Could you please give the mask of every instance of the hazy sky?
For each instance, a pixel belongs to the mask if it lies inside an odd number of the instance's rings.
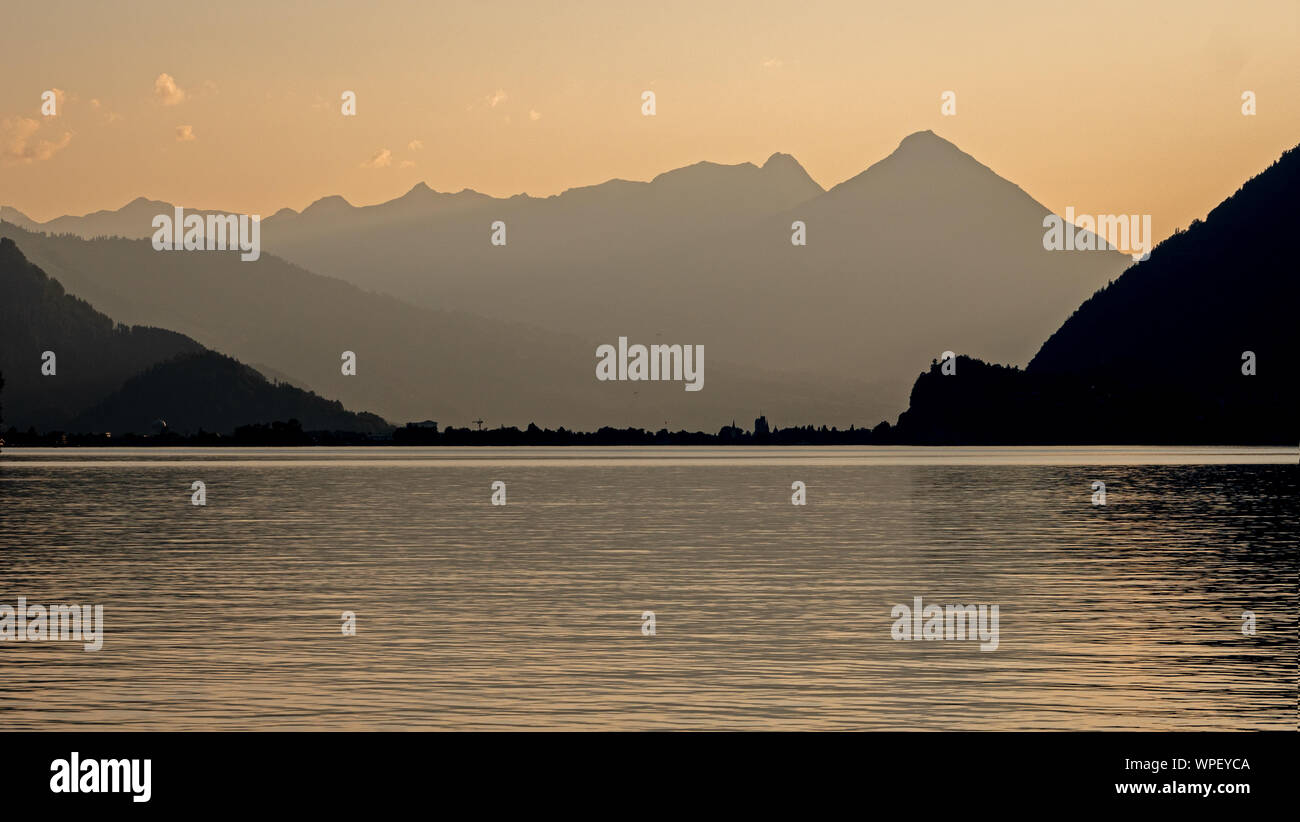
[[[139,195],[197,206],[268,214],[334,193],[360,205],[397,197],[421,179],[437,190],[544,195],[617,177],[637,180],[701,160],[760,163],[774,151],[791,152],[824,187],[841,182],[889,153],[908,132],[932,128],[1057,212],[1151,214],[1158,238],[1204,213],[1300,139],[1300,1],[1051,3],[754,2],[397,2],[43,2],[6,4],[0,42],[0,200],[38,219],[119,206]],[[58,117],[40,115],[42,90],[64,93]],[[341,116],[340,93],[356,91],[358,116]],[[940,115],[940,94],[957,92],[957,116]],[[657,93],[657,116],[641,116],[642,90]],[[1241,115],[1244,90],[1257,94],[1257,116]]]

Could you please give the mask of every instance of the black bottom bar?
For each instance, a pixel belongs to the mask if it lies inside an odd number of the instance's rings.
[[[465,803],[470,812],[506,807],[615,812],[795,803],[811,810],[850,803],[849,808],[884,811],[902,801],[918,810],[1083,807],[1201,808],[1217,812],[1264,804],[1296,799],[1296,736],[1284,733],[1184,733],[556,734],[359,733],[171,734],[0,734],[8,754],[2,801],[6,809],[28,806],[64,811],[147,813],[165,809],[398,809],[414,805],[447,810]],[[116,793],[52,792],[52,780],[64,789],[74,753],[86,787],[96,786],[88,771],[105,776],[102,760],[140,760],[135,780]],[[149,759],[149,801],[133,801],[134,787],[143,783],[144,759]],[[113,764],[103,787],[112,787]]]

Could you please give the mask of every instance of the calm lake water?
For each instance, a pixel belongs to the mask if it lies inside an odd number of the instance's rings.
[[[106,627],[102,650],[86,653],[80,643],[0,641],[0,729],[1275,729],[1296,729],[1300,476],[1295,449],[1189,448],[921,448],[9,449],[0,456],[0,603],[103,604]],[[972,641],[894,641],[891,608],[920,596],[928,604],[998,604],[1000,646],[985,653]],[[507,505],[491,505],[492,482],[506,482]],[[807,484],[807,506],[790,504],[794,481]],[[206,483],[206,506],[190,504],[194,480]],[[356,613],[356,636],[340,632],[343,611]],[[1107,506],[1093,506],[1093,481],[1105,482]],[[641,633],[645,610],[655,612],[655,636]],[[1243,636],[1243,611],[1255,613],[1256,633]]]

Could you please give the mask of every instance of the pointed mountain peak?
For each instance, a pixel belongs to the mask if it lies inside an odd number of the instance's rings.
[[[986,174],[1008,185],[1015,186],[1000,178],[996,173],[951,142],[927,129],[906,135],[893,152],[857,175],[835,186],[831,190],[841,195],[851,191],[860,191],[872,185],[917,185],[954,181],[944,176],[956,173]]]
[[[957,156],[966,157],[970,156],[953,143],[939,136],[930,130],[923,130],[907,135],[890,156],[917,157],[923,159],[945,156]]]
[[[343,197],[339,195],[330,195],[321,198],[309,205],[302,213],[306,214],[310,212],[314,214],[323,213],[337,213],[355,208]]]
[[[815,193],[819,193],[825,190],[808,173],[795,157],[787,153],[775,152],[764,163],[761,168],[764,173],[770,175],[780,175],[795,184],[806,186],[811,189],[815,189]]]
[[[413,206],[417,207],[434,201],[445,196],[430,188],[425,182],[421,181],[415,184],[405,193],[398,197],[373,206],[364,206],[360,207],[366,209],[390,207],[399,207],[408,208]]]
[[[765,170],[792,167],[802,169],[802,167],[792,155],[780,152],[775,152],[764,162],[761,168]]]
[[[117,212],[157,210],[162,209],[169,209],[174,208],[172,204],[167,202],[154,200],[144,196],[138,196],[117,210]],[[110,215],[114,213],[111,209],[104,209],[84,216],[101,215]]]
[[[923,143],[952,145],[952,143],[938,136],[933,130],[925,129],[906,135],[900,142],[900,147],[910,144],[923,144]]]

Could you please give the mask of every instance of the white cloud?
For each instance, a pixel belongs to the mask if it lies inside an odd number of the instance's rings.
[[[192,125],[180,125],[176,127],[176,140],[179,142],[184,142],[193,141],[197,138],[194,134]]]
[[[172,76],[166,73],[162,73],[156,78],[154,86],[154,96],[165,106],[178,105],[186,99],[186,92],[180,87]]]
[[[392,162],[392,152],[388,149],[383,149],[378,152],[368,161],[361,164],[361,168],[384,168],[390,166]]]
[[[3,120],[0,124],[0,155],[7,164],[29,164],[33,162],[48,160],[70,143],[72,136],[71,132],[66,132],[56,139],[36,139],[36,134],[42,125],[37,121],[29,118],[16,117]]]

